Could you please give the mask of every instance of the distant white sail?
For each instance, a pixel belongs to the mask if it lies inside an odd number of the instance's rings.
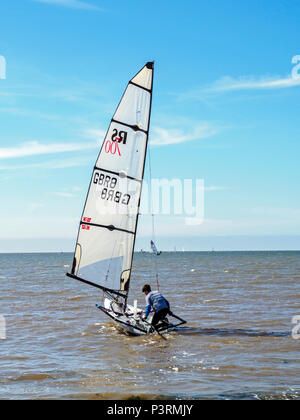
[[[116,292],[127,291],[129,285],[138,217],[147,146],[151,107],[153,76],[153,63],[149,61],[129,83],[112,119],[95,165],[80,224],[71,276],[101,288]]]
[[[158,251],[156,246],[154,242],[151,240],[150,245],[151,243],[151,248],[154,254],[156,255],[160,255],[161,253],[161,251]]]

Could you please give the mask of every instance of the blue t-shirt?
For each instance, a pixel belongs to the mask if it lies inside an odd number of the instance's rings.
[[[151,307],[153,307],[154,311],[157,312],[163,309],[169,309],[170,306],[168,301],[164,298],[160,292],[157,291],[151,292],[146,295],[146,305],[147,305],[145,313],[147,317],[151,310]]]

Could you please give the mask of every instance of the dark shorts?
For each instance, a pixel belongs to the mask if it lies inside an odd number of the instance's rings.
[[[157,325],[159,321],[163,319],[167,316],[169,312],[169,308],[164,308],[154,314],[152,321],[152,325]]]

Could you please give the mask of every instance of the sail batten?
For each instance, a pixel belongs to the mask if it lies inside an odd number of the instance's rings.
[[[135,234],[135,232],[124,229],[119,228],[112,225],[106,226],[108,225],[102,225],[93,223],[89,223],[84,221],[81,221],[80,224],[84,226],[91,226],[103,228],[107,229],[111,231],[116,230],[123,232],[125,232],[131,234]]]
[[[134,248],[139,212],[140,201],[148,140],[152,97],[153,73],[153,63],[149,62],[130,80],[111,120],[100,151],[94,167],[86,201],[80,222],[71,276],[89,284],[119,295],[123,293],[127,296],[130,280]]]
[[[113,119],[112,118],[111,122],[119,124],[132,129],[135,131],[140,131],[146,133],[144,134],[148,134],[148,131],[142,129],[138,126],[136,125],[132,125]]]
[[[151,90],[138,84],[133,82],[134,81],[130,81],[129,84],[131,84],[135,86],[145,90],[149,92],[150,94]]]
[[[94,168],[94,169],[105,172],[110,173],[116,175],[117,175],[124,178],[125,177],[129,179],[134,180],[138,182],[143,182],[141,181],[143,180],[132,177],[128,176],[126,173],[120,172],[114,172],[107,169],[97,167],[96,165]]]

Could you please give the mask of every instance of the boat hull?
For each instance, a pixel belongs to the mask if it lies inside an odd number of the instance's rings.
[[[135,310],[133,306],[129,305],[126,307],[126,311],[123,311],[121,305],[119,310],[116,310],[114,301],[107,298],[104,301],[104,306],[98,305],[95,306],[99,309],[113,320],[126,334],[138,336],[147,334],[151,331],[150,318],[149,322],[145,322],[142,318],[142,311],[138,308]]]
[[[142,319],[143,311],[130,305],[126,306],[125,311],[122,304],[120,304],[106,297],[104,301],[104,306],[98,305],[95,306],[108,316],[127,334],[137,336],[147,335],[153,333],[157,333],[161,335],[162,332],[170,332],[175,330],[178,326],[186,323],[187,322],[170,312],[170,316],[180,321],[179,323],[175,324],[169,322],[167,318],[166,318],[158,323],[155,328],[151,324],[153,314],[150,314],[146,320]]]

